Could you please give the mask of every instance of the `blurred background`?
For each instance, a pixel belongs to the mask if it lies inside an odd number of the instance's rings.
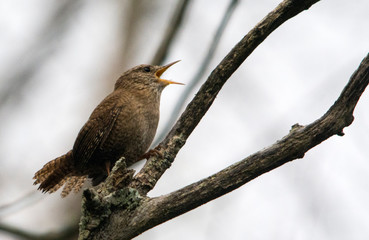
[[[9,229],[39,237],[53,233],[71,232],[66,239],[76,239],[74,233],[79,220],[81,193],[61,199],[59,194],[45,195],[37,191],[32,179],[34,173],[46,163],[71,149],[78,132],[94,108],[113,88],[115,81],[122,72],[138,64],[154,62],[154,57],[179,8],[183,10],[182,21],[177,27],[166,56],[160,63],[182,60],[165,73],[165,78],[185,83],[185,86],[170,86],[163,92],[161,104],[161,117],[158,134],[165,134],[172,125],[170,118],[177,118],[175,111],[184,93],[194,86],[184,104],[189,102],[211,71],[241,38],[281,1],[274,0],[254,1],[207,0],[199,1],[139,0],[134,1],[100,0],[93,1],[81,0],[15,0],[0,2],[0,227],[0,239],[17,239],[21,237],[7,233]],[[172,166],[160,180],[150,196],[165,194],[206,177],[273,143],[287,134],[293,123],[308,124],[323,115],[334,102],[352,74],[369,51],[368,5],[366,0],[347,1],[338,0],[321,2],[282,25],[265,40],[232,76],[222,90],[211,108],[181,150]],[[135,239],[336,239],[369,239],[369,233],[369,93],[365,91],[354,113],[355,119],[352,125],[344,130],[345,137],[334,136],[308,152],[304,158],[291,162],[256,179],[233,192],[150,230]],[[200,75],[198,84],[192,82],[196,75]],[[202,65],[204,76],[198,73]],[[134,166],[139,170],[143,162]]]

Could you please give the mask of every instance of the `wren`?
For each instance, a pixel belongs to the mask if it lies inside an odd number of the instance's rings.
[[[34,184],[40,184],[38,189],[44,192],[53,193],[64,185],[61,196],[65,197],[72,191],[77,192],[81,189],[86,179],[91,178],[92,184],[96,185],[105,180],[117,160],[124,156],[127,167],[142,159],[153,141],[159,121],[159,107],[162,90],[169,84],[183,84],[160,78],[167,69],[178,61],[162,66],[140,65],[128,70],[116,81],[114,89],[94,110],[78,134],[72,149],[65,154],[45,164],[42,169],[36,172],[33,178],[35,180]]]

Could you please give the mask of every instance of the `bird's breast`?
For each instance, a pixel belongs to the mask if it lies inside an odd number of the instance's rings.
[[[111,143],[114,147],[113,148],[116,153],[118,159],[123,156],[126,158],[127,166],[131,165],[133,163],[148,150],[154,138],[159,120],[159,104],[135,101],[135,102],[124,107],[115,124],[112,130],[112,135],[110,138]]]

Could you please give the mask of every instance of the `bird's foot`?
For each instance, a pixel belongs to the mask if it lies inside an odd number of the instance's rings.
[[[105,161],[105,167],[107,172],[107,176],[111,175],[110,174],[110,171],[111,165],[110,161]]]
[[[147,153],[143,154],[140,158],[140,160],[143,159],[148,159],[153,156],[154,156],[158,157],[163,158],[163,154],[160,152],[161,148],[162,147],[158,146],[154,148],[149,150]]]

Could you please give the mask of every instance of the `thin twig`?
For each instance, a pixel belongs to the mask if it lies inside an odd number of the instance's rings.
[[[69,25],[74,23],[71,16],[79,12],[82,2],[80,1],[66,0],[68,1],[61,1],[61,4],[55,13],[51,21],[47,24],[42,33],[39,34],[40,38],[28,48],[26,53],[22,53],[17,62],[12,69],[12,71],[8,71],[9,76],[5,76],[3,79],[7,83],[2,85],[0,91],[0,107],[7,103],[9,99],[16,98],[15,103],[19,104],[19,100],[23,99],[18,97],[24,88],[33,78],[33,77],[43,63],[52,56],[60,41],[58,41],[65,32],[69,29]]]
[[[161,65],[165,59],[168,53],[168,51],[173,41],[173,40],[179,29],[185,14],[185,12],[190,1],[188,0],[180,0],[176,9],[170,21],[166,31],[162,40],[151,62],[154,65]]]
[[[153,145],[156,146],[165,136],[171,128],[178,117],[185,104],[186,101],[195,87],[198,85],[205,73],[207,68],[208,68],[213,57],[219,44],[220,40],[229,21],[236,8],[239,1],[237,0],[232,0],[228,6],[218,27],[212,41],[199,69],[192,79],[189,84],[186,84],[185,90],[178,100],[176,105],[173,111],[170,115],[170,118],[164,126],[166,126],[161,132],[156,139]]]
[[[27,207],[36,202],[42,199],[43,196],[38,193],[38,191],[33,190],[28,193],[10,203],[4,204],[0,206],[0,218],[12,213],[14,213],[21,210],[26,207]]]
[[[57,232],[51,232],[43,234],[38,234],[29,232],[24,230],[20,230],[19,228],[11,226],[4,224],[0,224],[0,231],[3,231],[9,234],[16,236],[21,239],[30,240],[60,240],[69,239],[74,236],[77,236],[78,232],[78,224],[71,225],[64,228]]]

